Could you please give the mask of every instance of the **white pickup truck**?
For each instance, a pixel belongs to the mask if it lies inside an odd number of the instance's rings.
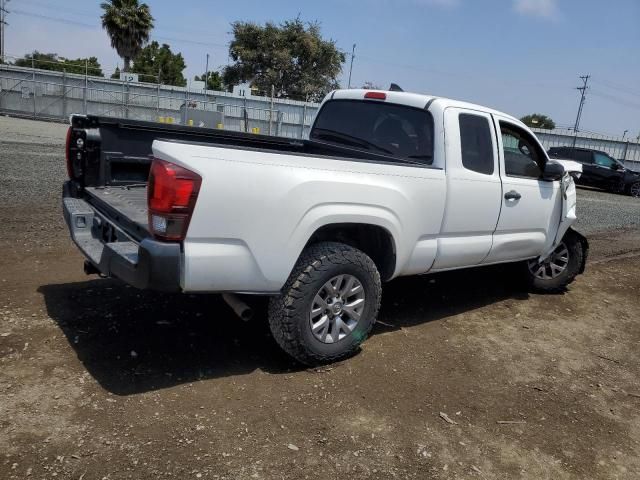
[[[243,314],[244,302],[237,294],[270,295],[268,318],[275,339],[286,352],[305,364],[319,364],[343,358],[355,352],[373,327],[381,300],[381,283],[398,277],[517,261],[533,289],[543,291],[563,290],[584,269],[588,247],[586,239],[569,227],[576,219],[576,193],[573,180],[560,162],[550,161],[536,137],[524,124],[509,115],[473,104],[399,91],[337,90],[327,96],[319,110],[307,141],[90,116],[73,116],[67,139],[68,182],[64,186],[63,210],[72,238],[86,257],[85,271],[118,278],[136,287],[167,291],[223,293],[228,303]]]

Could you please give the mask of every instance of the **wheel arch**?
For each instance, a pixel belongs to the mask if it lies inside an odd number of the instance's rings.
[[[378,224],[354,222],[339,222],[325,224],[317,228],[310,236],[304,246],[303,250],[316,243],[328,241],[340,242],[360,250],[369,256],[375,264],[383,281],[393,278],[397,263],[397,245],[393,235],[388,229]]]

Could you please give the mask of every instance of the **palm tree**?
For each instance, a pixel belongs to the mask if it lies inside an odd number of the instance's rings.
[[[145,43],[149,42],[150,32],[154,26],[154,20],[150,12],[148,5],[144,3],[140,5],[137,0],[107,0],[100,5],[104,12],[101,18],[103,27],[109,36],[113,47],[124,61],[124,73],[129,71],[131,61],[141,50]]]

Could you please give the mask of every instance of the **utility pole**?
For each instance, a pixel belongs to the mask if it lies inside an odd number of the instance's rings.
[[[9,12],[6,9],[6,3],[10,0],[0,0],[0,62],[5,61],[5,29],[8,24],[6,21],[6,17]]]
[[[206,56],[206,60],[205,79],[205,90],[209,89],[208,88],[208,84],[209,68],[209,60],[210,56],[207,52]]]
[[[590,77],[590,75],[579,76],[581,80],[582,78],[583,84],[581,87],[576,87],[577,90],[581,92],[581,97],[578,110],[574,127],[574,132],[576,135],[579,130],[579,126],[584,104],[586,99],[586,92],[588,88],[587,84]]]
[[[205,94],[205,109],[206,111],[208,100],[208,86],[209,66],[209,58],[210,56],[207,52],[206,57],[206,61],[205,76],[204,80],[205,86],[204,90]]]
[[[350,66],[348,84],[348,88],[351,88],[351,80],[353,64],[355,56],[355,51],[356,45],[354,42],[352,49],[351,59]]]

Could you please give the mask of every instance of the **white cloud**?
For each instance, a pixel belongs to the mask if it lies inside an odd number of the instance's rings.
[[[529,15],[549,19],[557,19],[559,13],[557,5],[557,0],[514,0],[514,9],[519,13],[523,15]]]

